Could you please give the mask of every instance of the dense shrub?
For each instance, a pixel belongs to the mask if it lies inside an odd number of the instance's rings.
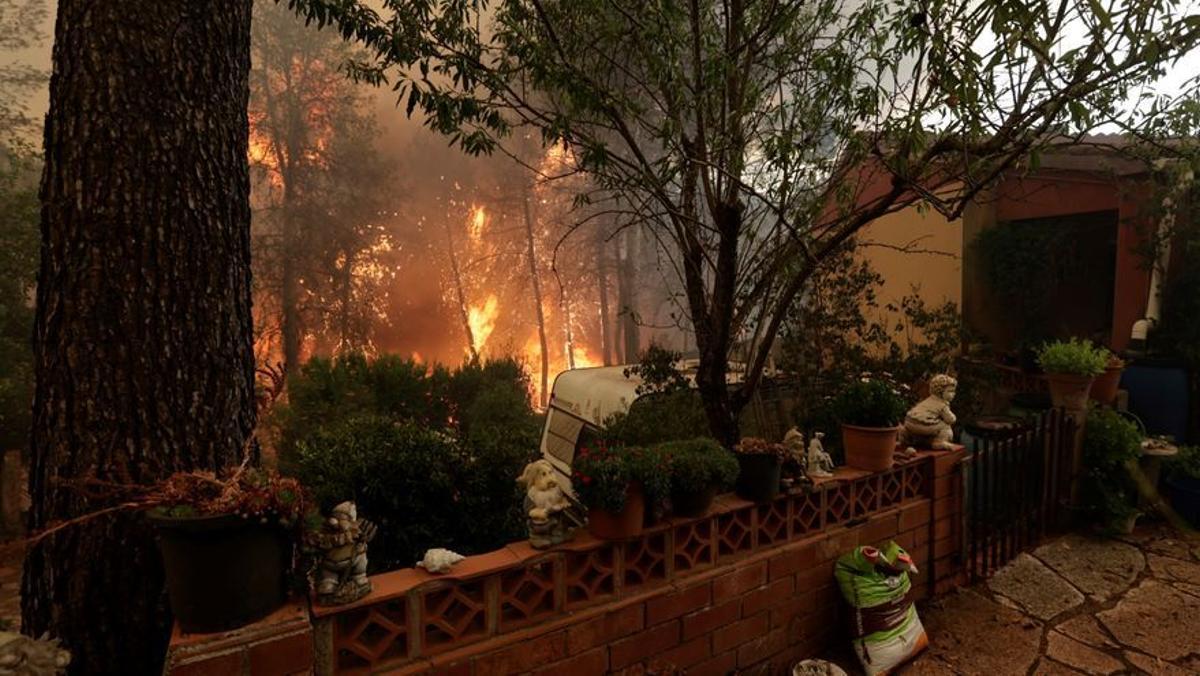
[[[541,421],[530,405],[527,375],[514,359],[468,364],[454,371],[441,367],[432,368],[390,355],[371,361],[357,354],[332,359],[313,359],[289,383],[289,402],[275,413],[281,468],[300,475],[324,510],[345,499],[358,501],[360,512],[380,525],[380,534],[372,545],[371,566],[374,571],[410,565],[429,547],[447,547],[466,554],[488,551],[525,536],[521,493],[514,479],[537,453]]]
[[[881,380],[870,379],[853,382],[840,392],[834,403],[834,408],[839,422],[850,425],[881,428],[897,426],[903,420],[907,407],[905,399],[888,383]]]
[[[1088,414],[1083,445],[1082,502],[1087,513],[1094,521],[1104,526],[1114,526],[1135,513],[1137,492],[1129,468],[1139,458],[1142,436],[1134,423],[1117,412],[1107,408],[1095,407]]]
[[[733,453],[723,447],[713,439],[704,437],[687,440],[669,442],[656,447],[656,451],[665,457],[669,465],[672,491],[685,492],[699,492],[711,487],[721,490],[726,490],[732,487],[739,471],[739,465]]]
[[[1050,342],[1039,348],[1037,354],[1037,363],[1046,373],[1086,376],[1097,376],[1104,372],[1111,354],[1103,347],[1094,345],[1089,341],[1072,337],[1070,340]]]
[[[602,436],[607,443],[636,446],[649,446],[671,441],[691,439],[699,435],[709,434],[709,426],[698,391],[689,389],[663,393],[647,394],[636,400],[626,412],[613,414],[604,421]]]
[[[376,415],[363,415],[320,430],[298,443],[297,474],[312,493],[313,499],[326,511],[342,500],[355,500],[361,514],[377,523],[381,532],[371,545],[370,560],[372,572],[413,565],[428,547],[446,547],[466,554],[487,551],[523,537],[522,498],[514,479],[530,456],[509,448],[486,452],[472,450],[456,442],[452,435],[407,422],[398,422]]]

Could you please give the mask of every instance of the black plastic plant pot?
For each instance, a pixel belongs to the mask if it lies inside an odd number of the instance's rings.
[[[284,530],[274,523],[265,524],[235,515],[188,517],[172,517],[152,513],[149,518],[156,528],[160,551],[163,559],[170,606],[184,633],[208,633],[231,630],[258,620],[282,606],[286,598],[286,571],[292,559],[291,543]]]
[[[756,502],[766,502],[772,500],[778,495],[780,488],[782,463],[780,458],[771,454],[738,454],[737,458],[740,468],[737,480],[736,491],[737,495],[744,499]]]
[[[718,489],[711,485],[703,489],[687,491],[679,490],[671,490],[671,503],[672,511],[675,516],[688,518],[702,516],[710,508]]]
[[[1171,507],[1182,517],[1194,527],[1200,527],[1200,479],[1188,477],[1171,477],[1165,481],[1168,491]]]

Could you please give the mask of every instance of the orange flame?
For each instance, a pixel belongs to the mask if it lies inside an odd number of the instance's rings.
[[[481,352],[495,327],[495,322],[499,312],[498,300],[495,294],[491,294],[482,305],[473,305],[468,308],[468,322],[471,328],[476,350]]]
[[[481,240],[483,232],[487,222],[487,215],[484,207],[473,206],[471,210],[471,220],[469,233],[472,241],[478,244]]]

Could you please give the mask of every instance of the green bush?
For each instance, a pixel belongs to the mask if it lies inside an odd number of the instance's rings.
[[[1130,473],[1130,465],[1138,461],[1142,437],[1135,423],[1109,408],[1093,407],[1088,414],[1083,445],[1083,464],[1085,468],[1081,483],[1082,499],[1085,510],[1094,521],[1103,525],[1112,526],[1136,513],[1136,487]]]
[[[424,427],[412,422],[397,422],[381,416],[362,415],[322,429],[298,443],[297,474],[324,512],[343,500],[356,501],[360,514],[379,525],[379,535],[372,543],[369,557],[372,572],[410,566],[430,547],[446,547],[465,554],[486,552],[525,536],[521,492],[515,480],[532,453],[520,453],[510,448],[476,449],[463,447],[449,434]]]
[[[668,442],[655,448],[664,456],[668,464],[672,491],[693,493],[702,492],[711,486],[722,492],[733,486],[739,471],[739,466],[734,454],[710,438],[697,438],[689,440]]]
[[[887,383],[877,378],[852,382],[839,393],[833,404],[835,415],[840,423],[854,426],[884,428],[898,426],[906,414],[907,406],[904,398]]]
[[[1163,463],[1164,473],[1169,478],[1187,478],[1200,480],[1200,446],[1185,446],[1179,448],[1177,455],[1165,459]]]
[[[610,445],[649,446],[671,441],[691,439],[700,434],[708,434],[709,425],[697,391],[688,389],[665,393],[647,394],[635,400],[628,411],[611,415],[604,421],[601,437]]]
[[[1054,341],[1043,345],[1037,352],[1037,363],[1046,373],[1079,375],[1080,376],[1096,376],[1104,373],[1111,355],[1105,347],[1097,346],[1087,340],[1075,338],[1065,341]]]

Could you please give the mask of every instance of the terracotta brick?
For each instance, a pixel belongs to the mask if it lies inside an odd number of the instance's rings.
[[[705,583],[690,587],[681,591],[651,599],[646,602],[646,624],[650,626],[679,617],[685,614],[709,606],[711,599],[711,584]]]
[[[727,676],[735,671],[737,664],[737,655],[736,651],[730,651],[725,653],[715,656],[701,663],[694,665],[688,672],[688,676]]]
[[[305,632],[257,644],[249,647],[249,656],[250,674],[285,674],[311,671],[314,663],[314,648],[311,633]]]
[[[713,652],[720,653],[746,643],[767,632],[769,625],[769,617],[766,612],[752,617],[743,619],[715,630],[712,635],[713,645]]]
[[[850,529],[828,538],[818,544],[817,557],[819,561],[831,561],[849,552],[858,546],[860,529]]]
[[[928,544],[930,540],[930,529],[927,524],[914,530],[915,543],[915,547],[918,548],[922,547]]]
[[[686,641],[701,635],[709,633],[719,627],[732,623],[740,618],[740,612],[741,600],[736,598],[722,604],[703,609],[687,615],[682,618],[682,639]]]
[[[815,544],[810,544],[805,546],[782,552],[769,559],[769,580],[774,581],[782,577],[789,576],[814,565],[817,559],[817,548]]]
[[[935,561],[946,557],[955,555],[959,553],[958,543],[954,537],[946,537],[935,542],[933,549],[933,556]]]
[[[788,600],[793,596],[795,589],[795,578],[787,577],[771,583],[765,587],[751,592],[742,597],[742,616],[749,617]]]
[[[457,661],[445,662],[441,662],[433,658],[430,662],[432,666],[427,673],[439,676],[471,676],[474,672],[474,665],[471,659],[458,659]]]
[[[701,637],[688,641],[658,656],[651,662],[663,662],[680,669],[685,669],[710,657],[711,653],[710,646],[710,637],[706,636]]]
[[[713,579],[712,584],[712,603],[721,603],[765,584],[767,576],[767,561],[761,561],[751,564],[743,565],[729,573]]]
[[[815,607],[815,599],[813,591],[801,594],[796,594],[788,600],[776,606],[769,611],[770,628],[790,627],[793,621],[814,611]]]
[[[950,537],[954,533],[955,527],[954,519],[948,518],[943,518],[935,522],[933,532],[933,536],[935,541]]]
[[[615,670],[628,666],[664,652],[680,644],[681,626],[680,620],[673,620],[644,630],[634,635],[612,643],[610,647],[610,668]]]
[[[827,584],[833,580],[834,570],[834,564],[830,562],[824,562],[798,574],[796,578],[795,588],[801,590],[814,589],[820,586]]]
[[[573,655],[610,642],[642,630],[644,625],[644,604],[635,604],[630,606],[567,628],[567,652]]]
[[[487,676],[523,672],[565,658],[567,654],[566,631],[558,631],[515,643],[508,647],[481,655],[474,660],[474,673],[478,676]]]
[[[930,519],[930,503],[923,503],[904,507],[901,512],[898,529],[901,531],[907,531],[927,524]]]
[[[556,676],[560,674],[567,674],[583,676],[589,676],[595,674],[602,674],[608,671],[608,661],[609,649],[605,646],[585,652],[546,666],[533,672],[533,676]]]
[[[949,452],[934,459],[934,477],[940,477],[945,476],[957,471],[964,455],[960,447],[960,450]]]
[[[952,498],[956,494],[959,483],[959,477],[953,476],[945,476],[934,479],[933,494],[934,501],[939,501]]]
[[[194,660],[187,663],[172,666],[167,673],[171,676],[230,676],[243,673],[243,661],[246,654],[241,649],[222,654],[207,656],[203,659]]]
[[[785,630],[779,629],[770,631],[770,632],[742,646],[737,650],[738,656],[738,668],[745,669],[751,666],[768,660],[785,649],[788,643]]]
[[[899,531],[898,524],[899,513],[893,513],[874,518],[860,529],[859,542],[875,546],[879,546],[894,538]]]
[[[958,500],[949,498],[934,502],[933,515],[934,520],[939,520],[949,518],[957,518],[960,514]]]

